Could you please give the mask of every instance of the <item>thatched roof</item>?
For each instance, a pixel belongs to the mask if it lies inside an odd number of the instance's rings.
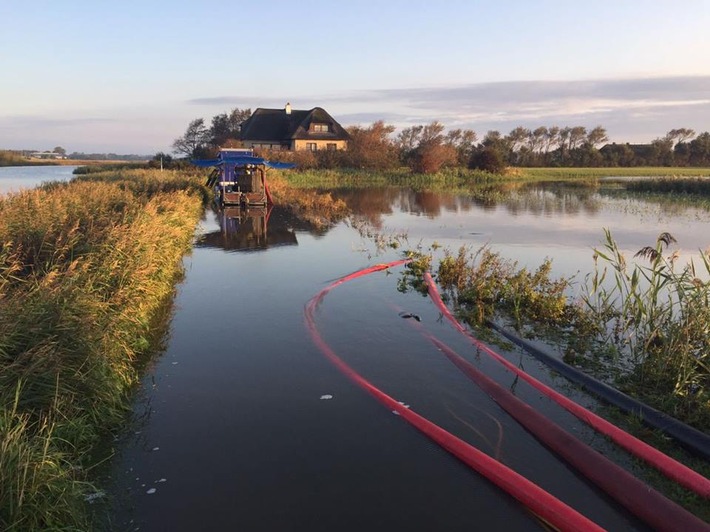
[[[289,115],[285,109],[276,109],[256,108],[251,117],[241,124],[241,139],[250,141],[275,142],[289,142],[297,139],[302,140],[306,139],[319,140],[349,140],[350,136],[338,122],[334,119],[323,109],[318,106],[310,110],[292,110]],[[312,123],[329,125],[327,132],[319,132],[309,131]]]

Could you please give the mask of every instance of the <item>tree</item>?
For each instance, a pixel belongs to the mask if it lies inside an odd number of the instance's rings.
[[[673,139],[666,136],[667,137],[654,139],[651,144],[651,155],[650,153],[651,161],[648,162],[653,165],[670,166],[673,164]]]
[[[585,127],[581,126],[576,126],[570,129],[569,138],[569,149],[572,150],[580,147],[585,140],[587,136],[587,132]]]
[[[495,174],[501,174],[505,170],[506,162],[502,153],[494,146],[491,145],[487,146],[482,146],[472,157],[469,166],[471,168],[483,170]]]
[[[706,132],[703,132],[690,142],[689,152],[690,151],[689,159],[691,164],[697,166],[703,166],[710,165],[710,133]]]
[[[399,161],[396,147],[390,136],[395,130],[394,126],[385,124],[382,120],[374,122],[371,126],[365,128],[358,126],[352,126],[346,129],[351,137],[346,154],[347,164],[352,167],[384,170],[397,166]]]
[[[397,146],[399,149],[399,156],[405,164],[412,153],[419,144],[424,126],[413,126],[402,129],[397,136]]]
[[[673,148],[675,144],[683,143],[688,140],[695,136],[695,131],[691,129],[685,128],[681,128],[677,129],[671,129],[666,135],[664,139],[671,143],[671,148]]]
[[[477,138],[475,131],[468,129],[464,130],[460,129],[449,130],[445,137],[445,143],[455,149],[457,154],[457,163],[462,166],[466,166],[468,163],[475,149],[475,145]]]
[[[601,144],[605,143],[609,140],[607,134],[606,130],[601,126],[595,126],[587,135],[587,142],[595,147]]]
[[[66,151],[63,147],[59,146],[58,146],[53,149],[53,153],[59,154],[61,156],[66,156]]]
[[[457,159],[457,153],[455,148],[449,144],[445,143],[445,138],[443,134],[444,129],[444,125],[436,121],[422,127],[421,133],[418,137],[418,144],[408,155],[408,163],[411,169],[415,172],[428,174],[438,172],[444,165],[451,165],[455,163]]]
[[[443,167],[449,165],[453,165],[457,159],[456,149],[449,145],[436,140],[429,140],[420,144],[415,150],[411,162],[411,167],[414,172],[428,174],[436,173]]]
[[[184,135],[176,139],[173,143],[173,153],[182,154],[188,157],[199,157],[210,140],[209,131],[205,125],[204,119],[201,118],[191,121]]]
[[[531,134],[530,130],[521,126],[519,126],[510,131],[507,138],[510,146],[511,151],[515,152],[521,148],[528,141]]]
[[[541,126],[532,131],[528,131],[529,145],[531,150],[538,153],[542,151],[546,140],[548,136],[549,132],[548,128],[544,126]]]
[[[223,113],[213,116],[211,126],[209,130],[210,139],[209,144],[215,148],[224,146],[224,144],[231,140],[235,140],[240,138],[240,125],[252,115],[251,109],[242,109],[236,108],[228,113]]]

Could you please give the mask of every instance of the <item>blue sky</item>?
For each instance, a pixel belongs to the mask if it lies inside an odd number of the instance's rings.
[[[491,128],[506,133],[517,126],[605,126],[612,141],[646,142],[663,135],[671,128],[690,127],[698,132],[710,130],[710,0],[663,1],[659,0],[537,1],[449,1],[352,0],[348,2],[262,0],[255,2],[208,0],[197,1],[129,0],[119,3],[102,0],[35,1],[0,3],[0,149],[50,149],[58,145],[71,151],[151,154],[170,150],[171,141],[182,135],[191,119],[210,117],[233,108],[282,107],[288,100],[296,110],[322,106],[344,125],[368,124],[380,118],[400,128],[437,120],[449,127],[472,128],[482,137]]]

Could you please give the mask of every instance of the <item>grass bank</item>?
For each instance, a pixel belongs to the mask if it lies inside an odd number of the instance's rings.
[[[611,234],[607,231],[605,246],[595,250],[593,270],[583,283],[579,300],[570,298],[573,278],[552,278],[551,261],[547,260],[534,271],[517,267],[517,263],[492,252],[486,247],[473,251],[463,247],[456,253],[447,251],[437,267],[438,281],[461,319],[481,332],[489,319],[504,318],[526,335],[533,335],[558,348],[567,362],[581,367],[637,398],[703,431],[710,431],[710,320],[710,260],[708,253],[700,250],[700,260],[681,267],[675,263],[677,256],[666,248],[675,241],[672,236],[664,232],[655,243],[638,250],[637,257],[644,262],[631,264],[619,249]]]
[[[150,350],[156,318],[173,295],[174,285],[181,275],[181,256],[190,249],[193,232],[203,210],[204,193],[199,182],[188,176],[168,172],[128,171],[98,174],[67,183],[52,184],[0,198],[0,530],[90,530],[89,506],[85,498],[94,488],[88,483],[93,450],[102,436],[124,420],[129,394],[138,377],[137,365],[142,355]]]
[[[421,255],[410,265],[400,281],[401,291],[411,288],[425,292],[421,282],[421,271],[434,269],[443,294],[461,321],[471,326],[479,336],[492,342],[501,342],[488,326],[491,320],[516,328],[520,335],[546,344],[551,352],[558,351],[565,361],[640,400],[704,432],[710,432],[710,267],[709,252],[702,252],[699,261],[682,266],[676,264],[677,257],[669,247],[674,241],[673,236],[663,232],[654,243],[639,250],[636,256],[641,262],[632,264],[624,257],[610,233],[606,232],[606,244],[595,251],[594,271],[584,282],[579,299],[569,296],[574,279],[551,277],[551,262],[547,260],[534,270],[524,268],[485,247],[475,250],[463,247],[456,252],[448,250],[436,265],[431,255]],[[604,411],[618,424],[706,476],[710,476],[710,464],[701,458],[689,455],[667,437],[643,425],[640,420],[608,408]],[[705,500],[634,460],[634,471],[657,489],[705,520],[710,521],[710,507]]]
[[[565,179],[613,177],[689,177],[710,176],[710,169],[706,168],[678,167],[599,167],[579,168],[568,167],[564,168],[522,168],[518,169],[522,177],[533,179]]]

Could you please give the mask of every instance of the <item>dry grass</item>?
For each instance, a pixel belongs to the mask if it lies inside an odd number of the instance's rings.
[[[137,379],[136,361],[150,348],[156,318],[172,295],[175,282],[181,275],[181,256],[190,249],[193,230],[202,213],[202,195],[181,176],[168,176],[157,172],[102,176],[96,181],[75,181],[12,194],[0,199],[0,429],[0,530],[87,529],[87,508],[82,496],[88,488],[83,472],[100,435],[122,421],[127,405],[127,394]]]

